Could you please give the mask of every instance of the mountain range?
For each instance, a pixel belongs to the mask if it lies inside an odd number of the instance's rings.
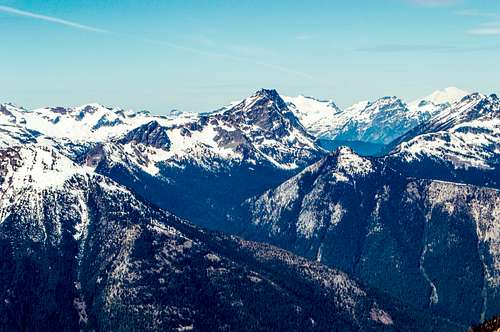
[[[3,259],[0,313],[0,330],[58,329],[63,330],[156,330],[160,329],[195,330],[463,330],[493,317],[500,309],[499,283],[500,213],[500,102],[497,96],[466,92],[456,88],[449,88],[409,103],[391,96],[341,109],[333,102],[303,96],[286,97],[271,89],[260,89],[246,99],[207,113],[177,113],[161,116],[92,104],[72,108],[54,107],[30,110],[10,104],[0,104],[0,247]]]
[[[311,97],[300,96],[296,97],[284,97],[300,120],[316,138],[322,139],[346,141],[359,141],[368,143],[385,145],[404,134],[409,130],[431,118],[451,106],[455,102],[469,94],[457,88],[450,87],[433,93],[416,101],[408,103],[395,96],[386,96],[373,101],[365,101],[359,102],[344,110],[337,107],[333,101],[325,101],[317,100]]]

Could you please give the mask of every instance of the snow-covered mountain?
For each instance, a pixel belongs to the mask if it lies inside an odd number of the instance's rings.
[[[464,97],[470,94],[470,93],[464,90],[454,87],[447,87],[446,89],[440,90],[435,91],[427,96],[410,103],[410,105],[422,102],[423,101],[431,103],[435,105],[449,104],[450,105],[461,100]]]
[[[160,206],[207,226],[216,219],[221,219],[228,207],[279,183],[322,156],[326,152],[316,145],[313,138],[304,128],[275,90],[261,89],[251,96],[226,108],[216,111],[202,114],[178,113],[167,116],[155,116],[145,112],[135,112],[93,104],[70,108],[57,107],[28,110],[8,104],[1,107],[0,140],[4,147],[26,143],[39,144],[53,148],[77,162],[94,168],[99,172],[127,185]],[[208,210],[218,215],[212,218],[204,216]],[[221,192],[231,192],[230,197],[222,197]]]
[[[339,120],[339,116],[342,111],[332,100],[320,100],[310,97],[300,95],[296,97],[290,97],[284,96],[283,98],[288,104],[290,108],[294,113],[310,134],[317,138],[321,137],[326,138],[330,137],[332,128],[334,128]]]
[[[413,175],[431,177],[463,181],[494,186],[499,186],[500,146],[500,99],[495,95],[486,96],[478,93],[474,93],[466,96],[429,121],[415,128],[389,145],[393,150],[388,159],[400,163],[399,167]]]
[[[139,112],[127,111],[117,108],[111,108],[95,103],[72,108],[58,107],[50,107],[32,110],[28,110],[7,104],[2,107],[9,112],[9,123],[14,124],[21,125],[30,130],[42,133],[53,138],[64,139],[70,140],[75,143],[84,142],[92,142],[103,141],[122,134],[155,118],[164,119],[168,119],[168,117],[162,117],[154,116],[144,111]]]
[[[304,165],[321,155],[322,151],[314,142],[314,138],[308,134],[275,90],[267,90],[263,89],[228,109],[196,116],[177,118],[172,121],[164,121],[165,133],[169,138],[171,145],[162,157],[167,162],[177,163],[181,160],[188,160],[208,166],[214,160],[226,160],[233,163],[239,163],[243,162],[251,164],[265,163],[286,169],[294,169]],[[147,146],[152,146],[146,142],[135,142]]]
[[[281,168],[297,168],[320,155],[322,151],[314,142],[313,138],[305,130],[275,90],[262,90],[227,109],[205,114],[178,113],[167,116],[154,116],[144,111],[140,112],[125,111],[118,108],[110,108],[97,104],[90,104],[72,108],[57,107],[38,109],[29,111],[9,104],[1,105],[0,139],[8,146],[17,143],[37,142],[46,139],[53,142],[87,145],[93,143],[119,142],[123,145],[131,144],[154,148],[151,152],[156,158],[148,158],[154,163],[160,160],[173,163],[188,159],[192,162],[208,165],[213,159],[225,159],[229,161],[254,163],[265,162]],[[152,125],[162,127],[163,135],[170,142],[168,146],[157,147],[137,139],[126,142],[126,138],[134,129],[137,133]],[[124,153],[133,148],[127,146]],[[154,165],[149,165],[149,169],[155,169]]]
[[[438,115],[443,112],[453,104],[459,101],[470,93],[455,87],[449,87],[442,90],[437,90],[429,95],[408,103],[408,107],[413,115],[419,119],[419,123],[423,123]]]
[[[43,140],[43,135],[35,130],[27,129],[24,121],[17,121],[16,113],[19,111],[13,104],[0,104],[0,148],[37,142],[39,140]]]
[[[396,97],[385,97],[372,101],[359,102],[344,110],[339,109],[333,101],[322,101],[309,97],[284,97],[292,110],[311,134],[320,139],[343,141],[354,141],[378,144],[387,144],[416,126],[430,119],[446,109],[454,102],[462,98],[467,93],[459,89],[450,87],[443,90],[434,92],[430,95],[408,104]]]
[[[419,123],[420,119],[410,112],[405,102],[396,97],[384,97],[371,102],[367,101],[358,103],[346,109],[342,115],[342,126],[338,128],[336,134],[332,139],[348,141],[360,141],[381,144],[386,144],[404,133]]]
[[[139,199],[127,189],[83,166],[78,165],[48,146],[29,145],[0,150],[1,175],[0,220],[0,250],[2,257],[0,320],[0,330],[178,330],[319,330],[376,330],[384,327],[404,330],[416,325],[428,331],[433,327],[452,328],[456,325],[411,310],[369,293],[344,273],[298,257],[269,245],[259,244],[201,230]]]
[[[244,211],[231,221],[243,226],[242,233],[250,239],[269,242],[313,260],[341,268],[367,285],[402,301],[415,308],[426,309],[465,325],[475,324],[498,313],[500,306],[500,190],[445,182],[408,178],[391,169],[383,159],[361,157],[348,148],[341,148],[282,184],[246,202]]]
[[[86,154],[86,164],[96,167],[97,171],[125,184],[156,204],[196,223],[204,226],[227,230],[221,223],[228,209],[239,205],[241,201],[280,183],[323,155],[325,151],[318,147],[275,90],[263,89],[229,108],[209,113],[147,123],[110,141],[97,145]]]

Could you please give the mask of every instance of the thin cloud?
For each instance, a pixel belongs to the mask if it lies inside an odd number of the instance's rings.
[[[492,36],[500,35],[500,22],[495,22],[491,23],[486,23],[468,31],[469,34],[473,35]]]
[[[17,9],[12,7],[4,6],[0,6],[0,12],[2,12],[19,16],[32,18],[62,25],[82,30],[94,32],[99,33],[112,33],[106,30],[86,25],[80,24],[75,22],[62,19],[55,17],[38,14]]]
[[[483,11],[472,9],[465,9],[457,11],[454,13],[459,16],[474,17],[493,18],[500,18],[500,14],[499,13],[495,13]]]
[[[385,53],[413,52],[441,51],[451,51],[457,48],[453,46],[441,45],[432,45],[414,44],[416,45],[408,44],[388,44],[384,45],[379,45],[357,48],[353,51],[360,52]]]
[[[0,6],[0,12],[2,12],[14,15],[36,19],[90,32],[99,33],[112,34],[136,40],[149,44],[166,46],[170,48],[192,53],[200,55],[216,57],[237,61],[247,62],[259,66],[268,68],[302,77],[308,79],[313,79],[310,75],[302,72],[279,65],[258,61],[247,57],[239,56],[223,53],[207,51],[189,47],[164,40],[157,40],[135,37],[137,36],[115,33],[115,32],[86,25],[52,16],[43,15],[18,9],[13,7],[4,6]]]
[[[314,79],[311,75],[282,66],[264,62],[256,61],[251,58],[224,53],[208,51],[201,50],[180,45],[162,40],[145,39],[141,40],[150,44],[158,45],[162,45],[192,53],[200,55],[215,57],[236,61],[252,63],[259,66],[268,68],[302,77],[308,79]]]
[[[408,53],[423,52],[446,53],[454,52],[461,53],[477,52],[486,51],[496,52],[500,51],[500,45],[478,46],[467,46],[459,45],[461,46],[447,45],[422,45],[414,44],[416,45],[408,44],[390,44],[388,45],[378,45],[354,49],[353,51],[357,52],[380,53]]]

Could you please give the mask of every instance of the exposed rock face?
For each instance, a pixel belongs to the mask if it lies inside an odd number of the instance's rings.
[[[302,166],[321,155],[322,150],[313,143],[314,138],[308,134],[297,118],[290,110],[287,105],[275,90],[261,89],[252,96],[224,111],[209,114],[207,122],[219,124],[215,131],[220,133],[215,139],[221,148],[236,147],[247,151],[258,161],[260,155],[278,165]]]
[[[170,148],[171,142],[168,136],[167,128],[163,127],[156,121],[152,121],[132,130],[126,134],[119,141],[119,143],[124,144],[130,143],[141,144],[161,149],[167,150]]]
[[[268,245],[257,244],[201,230],[136,198],[132,193],[112,181],[76,165],[58,153],[44,147],[15,148],[2,156],[2,184],[0,206],[0,251],[1,255],[0,292],[0,330],[217,330],[221,329],[240,330],[377,330],[383,327],[399,330],[417,326],[423,329],[459,327],[417,312],[408,317],[412,311],[369,294],[343,273],[306,260]],[[29,172],[41,175],[31,179]]]
[[[233,219],[233,223],[246,223],[245,236],[251,239],[270,242],[303,256],[343,270],[357,277],[365,284],[420,309],[427,308],[436,314],[467,325],[489,318],[500,310],[500,249],[500,194],[498,190],[465,185],[407,178],[392,170],[381,159],[363,158],[343,147],[279,186],[245,203],[247,213]]]

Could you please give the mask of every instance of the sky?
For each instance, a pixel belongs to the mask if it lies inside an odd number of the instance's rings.
[[[369,0],[343,1],[225,0],[80,0],[0,0],[0,102],[10,102],[29,108],[48,106],[74,106],[92,102],[134,110],[146,109],[162,115],[173,109],[188,111],[210,111],[250,95],[259,88],[274,88],[284,95],[304,95],[333,100],[343,108],[361,100],[372,100],[382,96],[395,95],[409,101],[449,86],[486,93],[500,93],[500,0]]]

